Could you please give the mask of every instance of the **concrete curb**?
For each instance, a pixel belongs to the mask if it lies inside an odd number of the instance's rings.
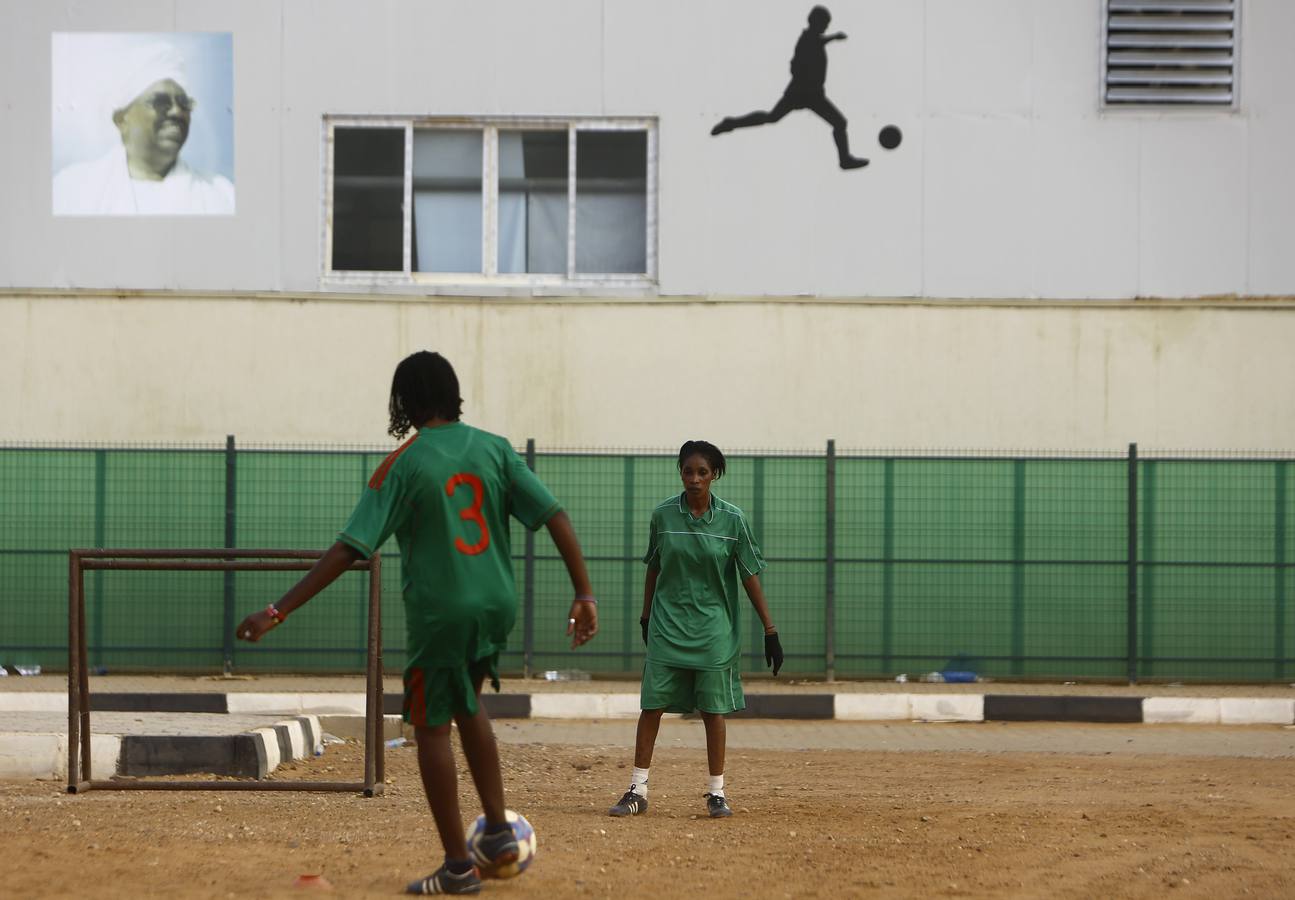
[[[65,781],[67,775],[68,741],[67,734],[14,733],[0,735],[0,780],[56,779]],[[116,735],[96,734],[91,737],[91,768],[98,778],[100,773],[117,773],[121,756],[122,738]]]
[[[322,743],[322,730],[317,715],[303,715],[248,732],[225,736],[128,735],[123,738],[118,774],[130,776],[154,776],[203,773],[260,779],[266,777],[284,762],[313,756]]]
[[[1295,699],[1263,698],[1137,697],[1120,696],[940,693],[868,693],[755,693],[746,695],[746,708],[733,715],[744,718],[874,721],[1016,721],[1152,723],[1235,725],[1264,724],[1295,725]],[[366,699],[362,693],[175,693],[152,694],[104,693],[90,697],[93,711],[235,713],[313,718],[318,736],[318,716],[364,716]],[[638,692],[482,694],[483,704],[492,718],[613,719],[637,718],[640,709]],[[67,712],[67,699],[65,694],[12,692],[0,694],[0,712]],[[383,698],[383,715],[400,715],[402,695],[388,692]]]
[[[272,725],[230,735],[144,735],[95,733],[92,738],[92,768],[96,776],[155,776],[200,773],[264,779],[285,761],[314,755],[326,730],[344,737],[362,738],[365,698],[362,693],[173,693],[100,693],[91,697],[93,711],[281,715],[288,717]],[[743,718],[862,721],[977,722],[985,721],[1242,725],[1295,725],[1295,699],[938,693],[754,694],[746,695],[746,708],[733,715]],[[489,714],[496,719],[633,719],[640,713],[638,692],[488,693],[481,698]],[[66,779],[67,733],[16,733],[0,734],[0,779]],[[0,713],[67,713],[67,695],[53,692],[0,692]],[[383,740],[401,735],[401,695],[387,692],[383,699]]]
[[[93,734],[91,742],[91,768],[96,778],[123,776],[159,776],[202,773],[263,779],[285,761],[313,756],[322,743],[322,730],[318,716],[302,715],[245,733],[213,736]],[[67,779],[68,734],[13,733],[0,735],[0,780],[25,779]]]

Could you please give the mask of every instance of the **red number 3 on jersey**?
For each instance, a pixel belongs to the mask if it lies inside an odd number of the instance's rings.
[[[459,511],[459,518],[476,524],[480,532],[480,539],[474,544],[469,544],[461,537],[455,537],[455,546],[458,551],[466,555],[477,555],[488,549],[490,536],[487,524],[481,514],[481,509],[484,497],[483,485],[479,477],[472,473],[461,472],[455,474],[448,479],[445,485],[446,494],[452,497],[460,485],[466,485],[470,487],[473,497],[471,505]]]

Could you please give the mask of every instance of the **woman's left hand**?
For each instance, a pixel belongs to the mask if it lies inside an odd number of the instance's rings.
[[[594,637],[598,630],[597,611],[596,603],[590,598],[577,598],[570,607],[568,627],[566,632],[567,636],[572,637],[572,650]]]
[[[778,633],[776,632],[766,633],[764,637],[766,665],[772,666],[772,675],[777,676],[784,660],[784,656]]]

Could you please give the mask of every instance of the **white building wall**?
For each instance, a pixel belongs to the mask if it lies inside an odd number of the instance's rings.
[[[849,119],[853,147],[874,161],[865,171],[838,171],[828,125],[802,110],[780,123],[712,138],[707,131],[722,116],[772,106],[787,83],[787,65],[810,4],[612,0],[426,2],[403,0],[358,4],[350,0],[112,0],[87,5],[0,0],[0,101],[7,139],[0,148],[0,286],[263,291],[318,291],[323,228],[321,122],[326,114],[649,116],[660,122],[660,294],[667,295],[1092,299],[1294,294],[1295,181],[1288,165],[1295,146],[1295,6],[1283,0],[1243,0],[1239,111],[1103,112],[1098,108],[1103,0],[841,0],[831,4],[833,25],[851,36],[829,46],[828,94]],[[189,221],[57,219],[50,215],[50,34],[71,31],[204,30],[234,32],[237,216]],[[902,126],[906,142],[893,153],[878,148],[875,134],[887,122]]]
[[[712,138],[708,130],[720,117],[774,104],[787,82],[787,61],[811,3],[452,0],[106,0],[88,3],[0,2],[0,440],[182,441],[383,441],[390,370],[404,354],[425,347],[444,351],[460,370],[470,422],[550,446],[668,446],[701,435],[728,447],[933,447],[1117,449],[1134,440],[1147,447],[1283,449],[1295,446],[1295,353],[1295,283],[1295,60],[1295,2],[1243,0],[1239,111],[1103,112],[1098,108],[1102,0],[839,0],[828,5],[849,40],[829,46],[828,94],[849,119],[854,148],[874,161],[861,172],[836,169],[829,127],[805,111],[774,125]],[[650,116],[659,122],[659,289],[637,299],[331,295],[321,284],[323,117],[328,114]],[[228,219],[55,219],[50,213],[50,35],[53,31],[233,31],[237,215]],[[887,122],[904,128],[904,145],[887,153],[874,140]],[[1144,297],[1212,299],[1147,303]]]

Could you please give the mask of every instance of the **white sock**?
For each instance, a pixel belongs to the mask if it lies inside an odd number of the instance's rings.
[[[725,797],[724,786],[724,774],[718,775],[709,775],[709,786],[708,793],[721,797]]]
[[[645,798],[648,792],[649,769],[645,768],[633,767],[632,774],[632,781],[630,790]]]

